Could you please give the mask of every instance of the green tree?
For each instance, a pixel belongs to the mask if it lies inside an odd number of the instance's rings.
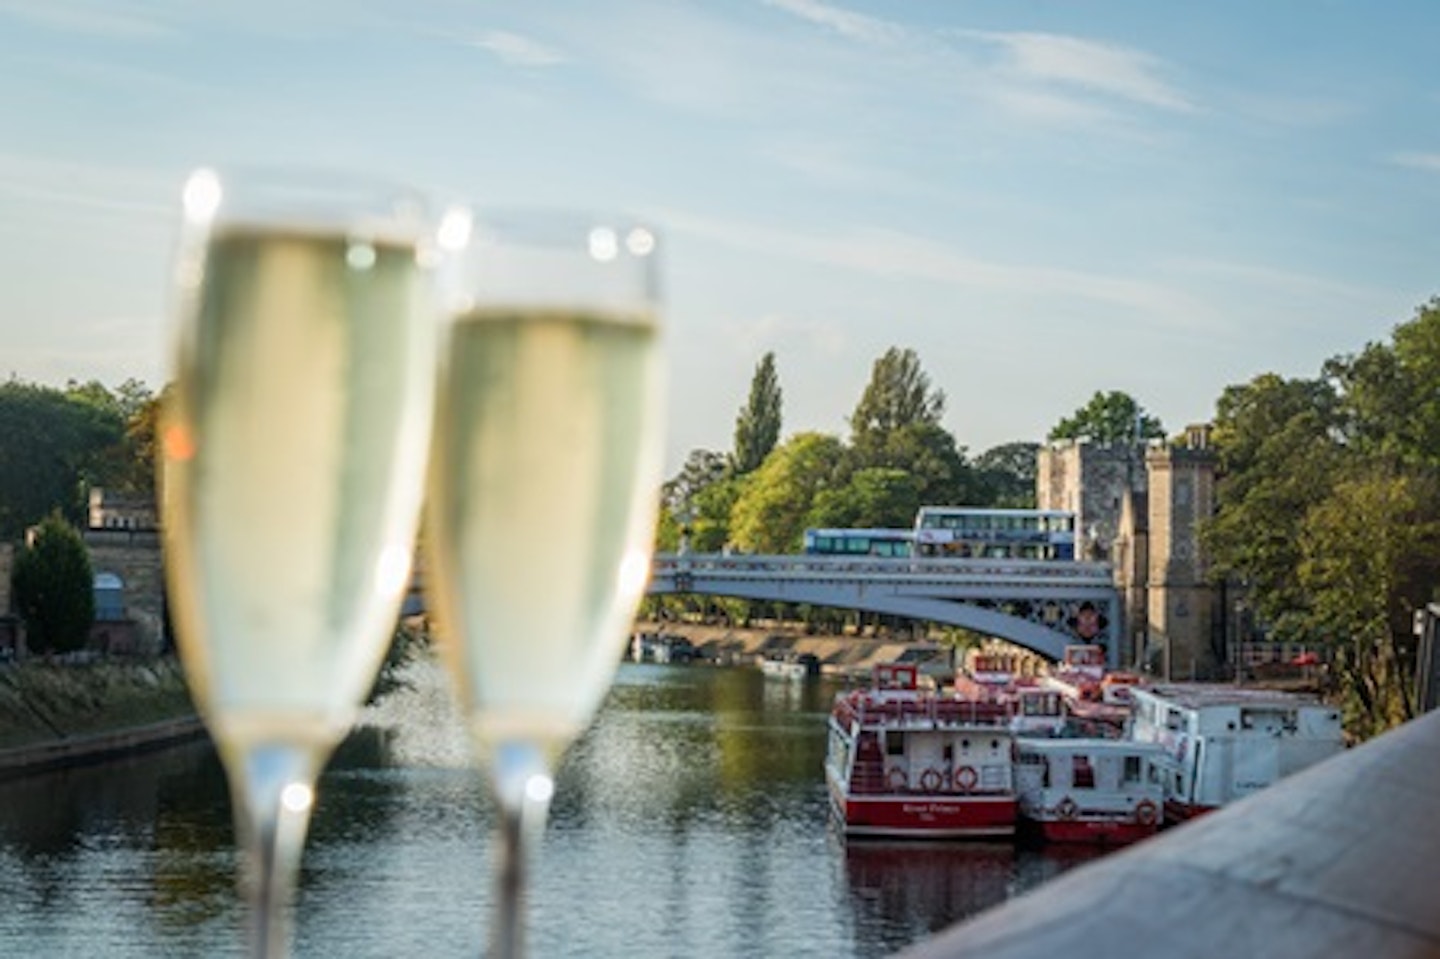
[[[782,426],[782,391],[779,385],[773,352],[767,352],[757,365],[752,380],[748,400],[737,416],[731,465],[734,472],[742,475],[756,470],[777,444]]]
[[[21,616],[26,624],[28,646],[36,652],[81,650],[87,642],[94,619],[94,577],[87,549],[79,533],[57,511],[42,521],[28,544],[16,557],[12,579],[13,594]]]
[[[880,467],[856,470],[844,486],[819,489],[814,497],[806,526],[840,528],[910,528],[921,503],[919,478],[904,470]]]
[[[677,513],[682,512],[702,490],[725,477],[728,471],[728,462],[725,454],[705,449],[694,449],[690,453],[678,473],[664,484],[662,491],[663,502]]]
[[[1396,476],[1370,463],[1360,475],[1339,481],[1330,495],[1307,514],[1301,527],[1298,577],[1309,598],[1309,629],[1328,640],[1345,705],[1347,729],[1365,739],[1413,716],[1414,649],[1410,631],[1416,595],[1426,596],[1440,578],[1440,490],[1432,473]]]
[[[1050,440],[1072,439],[1105,444],[1136,445],[1150,439],[1164,437],[1163,428],[1159,419],[1146,413],[1134,398],[1122,391],[1097,392],[1086,405],[1077,410],[1072,416],[1063,419],[1047,434]]]
[[[122,443],[125,420],[117,404],[99,384],[91,384],[62,391],[13,379],[0,384],[0,480],[0,538],[12,539],[56,509],[77,523],[84,514],[89,486],[102,485],[112,473],[116,447]]]
[[[846,455],[842,442],[834,436],[810,432],[797,434],[778,447],[755,472],[746,477],[746,483],[730,513],[731,542],[748,552],[781,553],[798,551],[816,495],[822,490],[837,487],[845,482]]]
[[[1368,457],[1381,457],[1398,464],[1435,468],[1440,467],[1440,353],[1440,296],[1421,306],[1411,320],[1394,328],[1391,343],[1369,343],[1358,355],[1331,359],[1323,369],[1344,399],[1346,435],[1353,446]]]
[[[755,474],[742,477],[730,476],[714,482],[700,490],[694,497],[692,506],[690,546],[695,552],[710,553],[719,552],[734,542],[731,529],[734,508]]]
[[[974,472],[977,492],[974,505],[1007,508],[1034,508],[1036,504],[1037,463],[1040,444],[1032,442],[1014,442],[994,447],[974,458],[971,468]]]
[[[945,397],[943,391],[933,388],[927,374],[923,372],[918,356],[913,350],[892,347],[873,364],[871,378],[849,420],[852,446],[863,456],[869,447],[883,447],[885,439],[896,430],[915,424],[938,425],[945,409]],[[864,465],[882,465],[868,462]]]
[[[1218,401],[1211,439],[1220,456],[1216,514],[1200,530],[1214,577],[1242,583],[1259,618],[1283,634],[1290,631],[1298,639],[1309,639],[1304,621],[1310,601],[1295,574],[1300,562],[1300,529],[1308,512],[1327,499],[1346,453],[1336,438],[1338,396],[1325,380],[1285,379],[1267,372],[1245,385],[1227,387]]]

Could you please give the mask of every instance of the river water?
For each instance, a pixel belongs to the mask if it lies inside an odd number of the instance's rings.
[[[535,957],[884,957],[988,906],[1029,889],[1096,854],[1018,849],[1009,843],[929,844],[843,841],[829,822],[822,770],[826,710],[837,687],[829,681],[785,682],[748,669],[625,664],[593,728],[574,746],[560,772],[549,826],[533,860],[530,941]],[[241,956],[228,793],[209,745],[193,744],[122,762],[37,776],[0,785],[0,955],[37,957]],[[433,667],[416,671],[416,688],[387,700],[336,756],[321,781],[297,899],[297,957],[458,957],[480,955],[492,889],[488,842],[492,811],[478,777],[467,768],[465,742]]]

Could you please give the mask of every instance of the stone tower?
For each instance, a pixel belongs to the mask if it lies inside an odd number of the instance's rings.
[[[1120,527],[1125,500],[1131,492],[1144,493],[1147,487],[1145,447],[1122,444],[1099,444],[1067,440],[1042,446],[1038,452],[1036,488],[1038,508],[1069,511],[1076,513],[1077,558],[1091,560],[1110,560]]]
[[[1187,426],[1184,444],[1152,447],[1145,458],[1148,477],[1148,557],[1145,664],[1155,666],[1165,678],[1208,678],[1219,674],[1218,631],[1223,628],[1224,618],[1217,608],[1217,590],[1206,581],[1208,563],[1199,546],[1198,525],[1213,514],[1215,506],[1216,455],[1209,445],[1209,426]]]

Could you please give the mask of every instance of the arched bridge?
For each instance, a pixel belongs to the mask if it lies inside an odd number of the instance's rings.
[[[1083,642],[1104,644],[1112,667],[1119,667],[1123,624],[1119,596],[1109,564],[1069,561],[847,557],[802,555],[658,554],[653,561],[649,592],[653,595],[688,593],[865,610],[962,627],[1016,643],[1053,660],[1061,658],[1065,645]]]

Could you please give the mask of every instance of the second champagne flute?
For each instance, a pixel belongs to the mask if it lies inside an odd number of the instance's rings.
[[[523,954],[526,840],[543,824],[553,788],[553,770],[569,743],[585,729],[607,690],[648,577],[661,469],[661,346],[656,290],[656,238],[649,229],[620,219],[540,213],[478,211],[467,252],[453,261],[448,310],[426,516],[427,582],[436,607],[439,645],[499,810],[498,882],[491,955],[504,958]]]

